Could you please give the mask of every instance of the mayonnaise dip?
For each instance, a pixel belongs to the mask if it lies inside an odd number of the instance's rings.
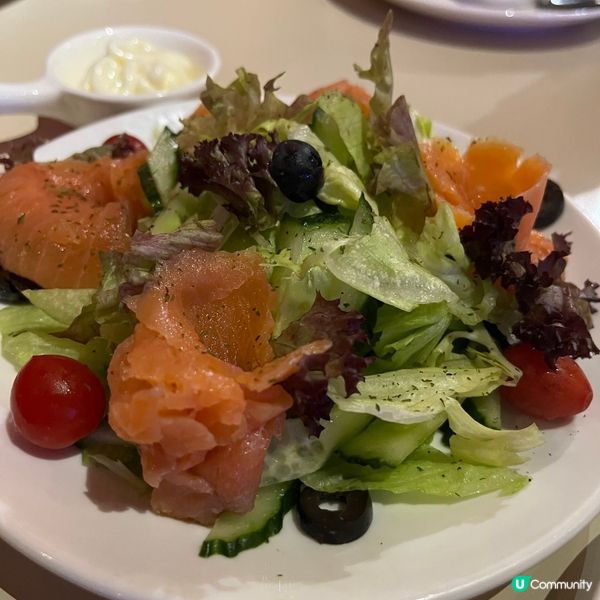
[[[127,96],[163,93],[182,87],[201,76],[202,69],[184,54],[156,46],[138,38],[116,39],[109,42],[105,54],[90,66],[80,86],[85,91],[105,94]]]

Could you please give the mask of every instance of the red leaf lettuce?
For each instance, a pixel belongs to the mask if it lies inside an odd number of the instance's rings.
[[[472,261],[479,276],[497,281],[502,287],[514,294],[521,317],[511,331],[521,340],[529,343],[535,348],[543,352],[549,365],[554,366],[557,358],[563,356],[578,358],[588,357],[599,351],[590,335],[591,317],[590,302],[598,301],[595,291],[598,286],[587,280],[583,290],[564,279],[566,259],[572,248],[565,235],[552,234],[553,250],[536,264],[528,251],[516,251],[514,241],[522,217],[531,211],[531,206],[521,197],[483,204],[476,212],[474,223],[461,229],[461,239],[467,255]]]
[[[363,316],[357,311],[344,312],[340,309],[337,301],[327,301],[318,295],[315,303],[309,312],[289,326],[275,342],[275,349],[278,354],[284,354],[302,345],[315,340],[328,339],[332,342],[330,349],[322,354],[305,357],[301,369],[284,382],[283,386],[294,399],[293,411],[302,421],[312,435],[318,436],[323,427],[319,421],[328,419],[333,403],[327,392],[329,379],[341,376],[345,381],[346,396],[356,392],[358,383],[363,380],[362,372],[370,361],[357,353],[356,345],[367,341],[367,335],[362,326]]]

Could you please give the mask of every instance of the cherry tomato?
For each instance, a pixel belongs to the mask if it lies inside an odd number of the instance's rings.
[[[500,392],[503,399],[518,410],[532,417],[550,420],[569,417],[585,410],[589,405],[593,396],[592,388],[586,376],[577,363],[571,357],[560,357],[556,362],[556,371],[549,367],[545,360],[543,353],[524,343],[519,343],[505,350],[505,357],[523,371],[523,375],[516,387],[501,387]]]
[[[88,367],[77,361],[68,357],[52,355],[33,356],[28,363],[21,369],[14,381],[11,393],[11,410],[14,424],[23,437],[35,445],[50,449],[66,448],[93,431],[100,423],[105,413],[106,401],[103,387],[99,379]]]
[[[124,158],[138,151],[147,149],[145,145],[142,141],[135,137],[125,133],[112,136],[105,140],[102,145],[108,145],[113,146],[112,154],[112,158]]]

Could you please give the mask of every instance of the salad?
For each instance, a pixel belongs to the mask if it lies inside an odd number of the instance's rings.
[[[372,517],[369,490],[457,499],[491,492],[516,493],[530,482],[517,468],[544,438],[535,424],[519,430],[502,428],[502,410],[507,404],[536,419],[564,419],[586,409],[592,398],[592,388],[575,361],[598,352],[589,332],[596,285],[586,280],[581,289],[563,277],[571,245],[565,235],[543,236],[534,230],[550,168],[541,157],[522,158],[519,150],[507,143],[480,139],[462,155],[449,140],[432,138],[430,121],[410,109],[404,97],[393,98],[388,16],[380,32],[368,69],[356,69],[360,77],[374,84],[373,96],[350,84],[337,84],[286,104],[276,96],[276,79],[261,87],[256,76],[240,68],[232,85],[223,88],[209,79],[198,110],[183,122],[181,132],[164,129],[151,152],[126,134],[59,163],[14,165],[0,180],[0,197],[14,218],[6,218],[0,257],[9,293],[27,301],[0,310],[3,356],[19,369],[11,395],[12,421],[24,438],[49,449],[78,444],[85,466],[107,468],[147,495],[154,512],[211,526],[200,555],[234,555],[264,542],[281,529],[285,513],[296,506],[303,529],[321,543],[346,543],[365,533]]]

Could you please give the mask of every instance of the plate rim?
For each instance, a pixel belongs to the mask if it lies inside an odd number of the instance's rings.
[[[600,8],[569,9],[559,10],[532,8],[508,7],[499,8],[474,6],[467,3],[459,4],[454,0],[388,0],[397,6],[423,15],[427,15],[454,22],[466,24],[518,29],[529,29],[566,27],[600,19]]]

